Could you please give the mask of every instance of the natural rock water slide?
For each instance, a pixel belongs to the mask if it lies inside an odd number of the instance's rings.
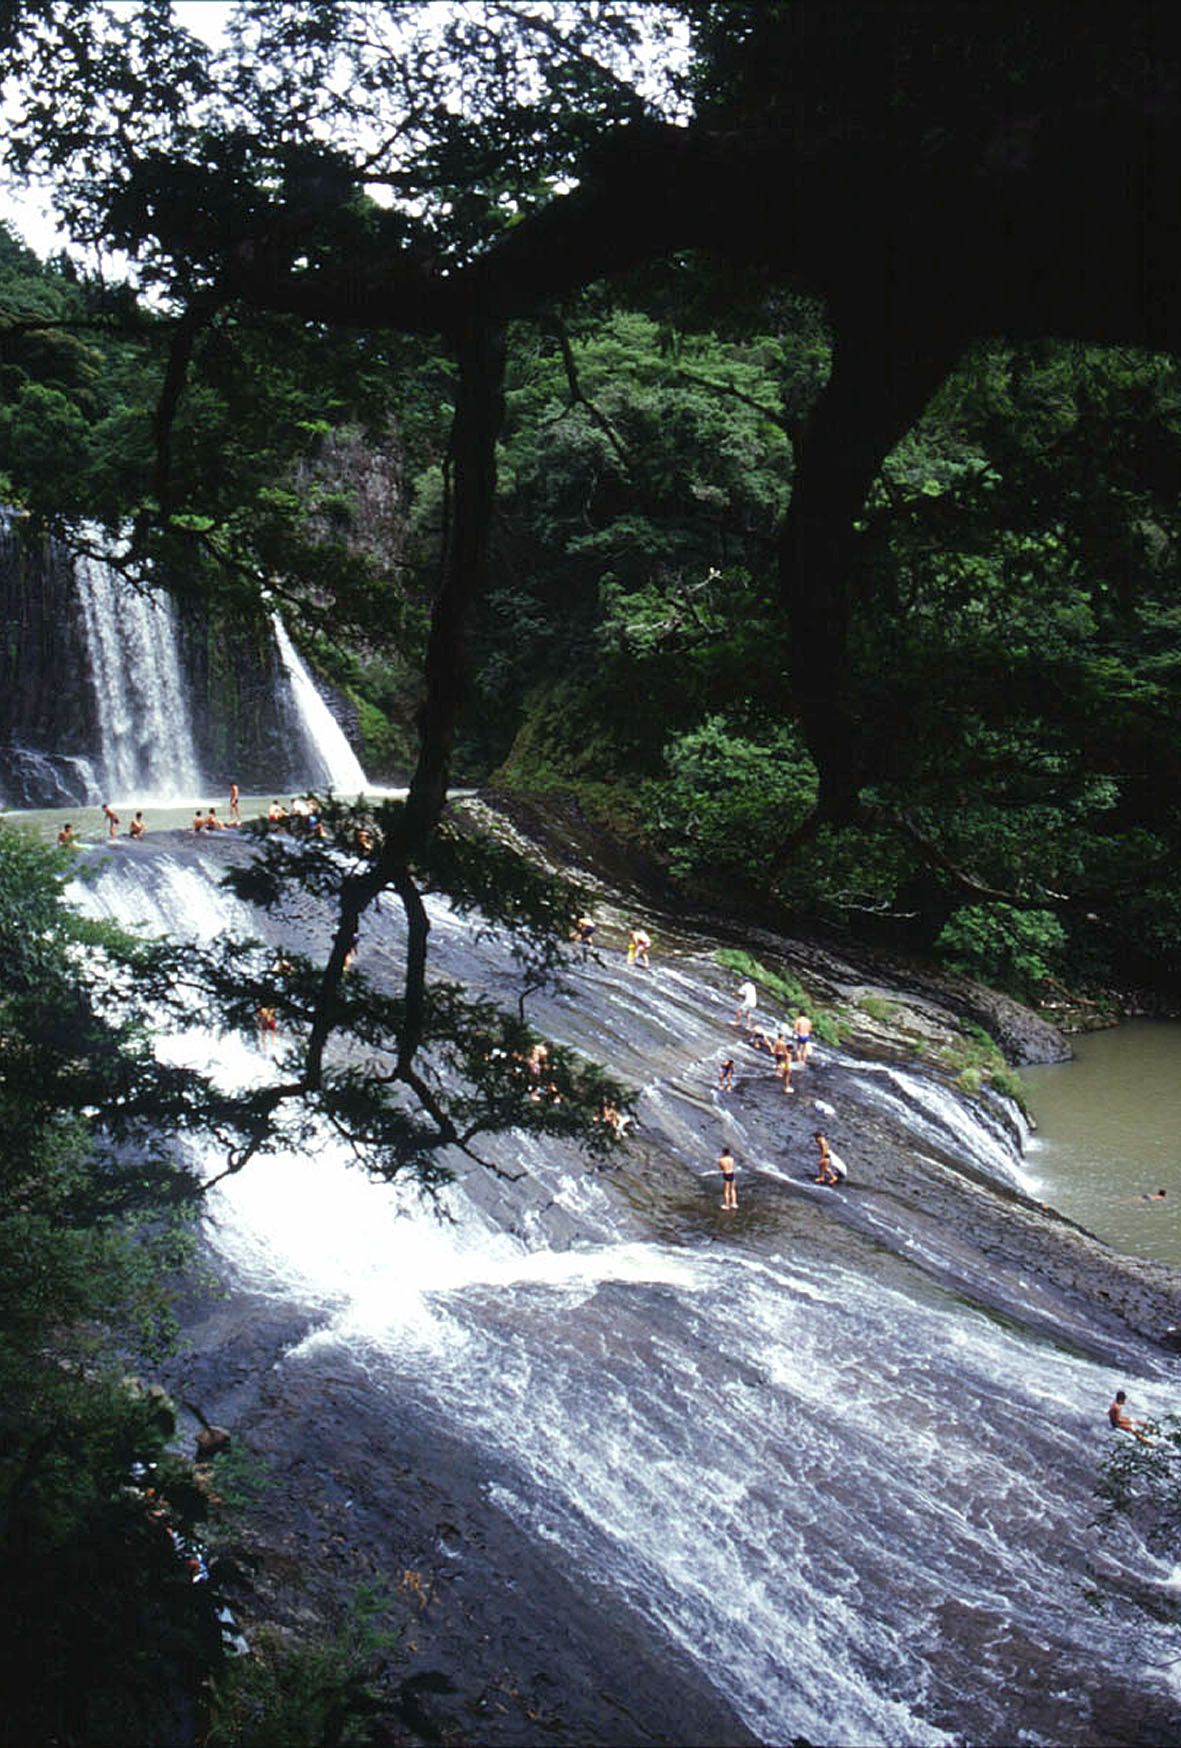
[[[1181,1738],[1169,1672],[1177,1635],[1129,1600],[1129,1585],[1168,1594],[1173,1574],[1125,1529],[1101,1544],[1091,1524],[1108,1399],[1123,1382],[1141,1413],[1172,1409],[1176,1363],[1159,1338],[1181,1315],[1175,1272],[1117,1256],[1038,1204],[1011,1109],[963,1099],[938,1076],[877,1046],[823,1048],[785,1099],[767,1061],[740,1046],[734,1094],[717,1090],[717,1063],[734,1045],[732,990],[705,937],[665,919],[649,973],[628,970],[619,950],[573,959],[564,992],[536,1000],[534,1022],[641,1088],[637,1143],[623,1165],[596,1176],[559,1143],[501,1139],[496,1158],[528,1168],[511,1186],[462,1161],[439,1215],[412,1186],[369,1182],[334,1143],[253,1162],[211,1197],[205,1244],[225,1292],[193,1297],[174,1385],[267,1465],[258,1592],[277,1618],[297,1623],[382,1574],[404,1610],[406,1671],[445,1670],[455,1692],[432,1703],[468,1737],[490,1742],[1127,1742]],[[327,941],[328,919],[307,900],[280,921],[253,914],[217,887],[221,859],[249,853],[241,843],[197,844],[179,838],[118,846],[79,897],[88,908],[197,937],[236,931],[312,950]],[[509,951],[431,901],[433,973],[510,998]],[[851,1169],[848,1188],[826,1191],[812,1181],[816,1097],[836,1110],[824,1123]],[[378,981],[394,971],[401,925],[386,913],[365,919],[358,966]],[[217,1055],[227,1076],[266,1075],[269,1064],[248,1044],[194,1035],[185,1048]],[[727,1139],[739,1160],[739,1212],[722,1215],[716,1157]],[[1094,1583],[1111,1597],[1103,1614],[1083,1601]]]

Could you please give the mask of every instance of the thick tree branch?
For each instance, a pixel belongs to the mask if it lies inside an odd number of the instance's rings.
[[[595,426],[603,432],[623,467],[631,472],[631,460],[625,445],[608,417],[583,391],[574,352],[565,324],[557,316],[549,316],[543,326],[558,342],[566,376],[571,406],[582,405]]]
[[[419,719],[419,753],[405,808],[370,869],[345,881],[341,894],[338,925],[318,993],[305,1058],[307,1084],[314,1089],[322,1084],[325,1050],[334,1025],[343,970],[364,912],[383,890],[396,889],[407,917],[408,937],[404,981],[405,1005],[396,1072],[437,1124],[440,1141],[457,1142],[459,1138],[444,1107],[414,1069],[425,1028],[428,918],[411,869],[424,855],[445,806],[455,734],[467,676],[467,632],[472,606],[486,584],[495,493],[495,448],[503,416],[504,334],[501,326],[472,323],[459,341],[457,401],[450,447],[454,466],[454,505],[443,576],[432,610],[425,669],[426,695]]]
[[[212,321],[224,301],[215,290],[196,296],[177,323],[172,336],[166,370],[154,417],[155,460],[153,491],[161,515],[168,517],[171,494],[172,432],[198,336]]]
[[[975,897],[1006,903],[1015,908],[1038,909],[1075,906],[1079,902],[1077,898],[1048,889],[1037,895],[1029,895],[994,887],[957,863],[932,839],[920,831],[910,816],[903,812],[891,816],[891,822],[918,850],[926,863],[947,876],[957,885]]]

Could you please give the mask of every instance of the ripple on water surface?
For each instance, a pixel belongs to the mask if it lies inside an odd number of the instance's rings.
[[[1181,1022],[1137,1021],[1074,1039],[1075,1061],[1022,1071],[1039,1129],[1028,1153],[1028,1166],[1038,1181],[1037,1194],[1123,1252],[1181,1265]],[[1167,1192],[1163,1201],[1144,1200],[1163,1187]]]

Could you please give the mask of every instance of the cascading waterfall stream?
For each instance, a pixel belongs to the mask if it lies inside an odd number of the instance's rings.
[[[310,765],[310,781],[314,787],[328,787],[338,795],[354,797],[368,788],[367,778],[343,731],[322,697],[279,616],[276,612],[271,618],[281,662],[288,678]]]
[[[193,737],[188,690],[178,656],[174,605],[163,592],[150,595],[129,585],[108,565],[86,556],[76,561],[76,582],[87,635],[100,731],[102,767],[107,797],[136,798],[146,801],[193,797],[202,785]]]
[[[308,788],[353,797],[368,788],[366,775],[276,612],[271,618],[271,637],[236,639],[212,667],[206,662],[199,619],[187,644],[169,594],[134,586],[115,566],[50,541],[30,568],[0,520],[0,594],[7,590],[29,660],[10,663],[4,711],[0,711],[0,805],[23,808],[91,806],[112,799],[133,807],[203,802],[233,782],[273,793]]]
[[[714,1086],[730,1005],[693,958],[636,975],[611,957],[577,966],[570,991],[541,1001],[536,1023],[648,1087],[640,1103],[643,1140],[679,1169],[684,1207],[678,1231],[656,1229],[558,1142],[504,1142],[529,1175],[519,1192],[465,1177],[445,1192],[452,1223],[440,1223],[415,1187],[368,1182],[336,1144],[259,1159],[219,1187],[208,1238],[226,1283],[315,1309],[321,1327],[281,1363],[294,1371],[348,1352],[392,1417],[414,1403],[478,1451],[490,1477],[484,1502],[559,1554],[579,1582],[604,1585],[686,1653],[762,1739],[873,1744],[1089,1740],[1095,1691],[1156,1692],[1176,1643],[1171,1628],[1117,1608],[1099,1615],[1081,1601],[1095,1549],[1092,1491],[1112,1373],[1106,1365],[984,1311],[928,1273],[910,1250],[906,1213],[883,1203],[872,1239],[834,1223],[821,1192],[783,1158],[782,1099],[740,1098],[723,1111]],[[263,932],[267,923],[214,885],[217,870],[164,853],[100,871],[78,902],[129,924],[145,918],[190,937]],[[493,989],[510,974],[508,953],[431,900],[436,974]],[[928,1090],[918,1112],[918,1139],[957,1145],[992,1182],[1019,1170],[997,1129],[939,1107]],[[834,1058],[848,1091],[899,1120],[904,1082]],[[722,1133],[740,1150],[743,1222],[718,1224],[715,1156]],[[252,1046],[197,1035],[173,1048],[215,1052],[229,1078],[272,1071]],[[394,920],[367,918],[361,954],[374,975],[398,947]],[[1127,1531],[1119,1558],[1153,1584],[1168,1576]],[[1146,1375],[1134,1386],[1140,1412],[1170,1409],[1170,1389]]]

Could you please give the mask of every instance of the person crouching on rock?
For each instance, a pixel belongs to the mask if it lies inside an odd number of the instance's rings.
[[[1144,1421],[1134,1421],[1126,1411],[1126,1392],[1122,1389],[1117,1391],[1108,1411],[1109,1424],[1114,1429],[1129,1431],[1142,1442],[1150,1442],[1146,1437]]]

